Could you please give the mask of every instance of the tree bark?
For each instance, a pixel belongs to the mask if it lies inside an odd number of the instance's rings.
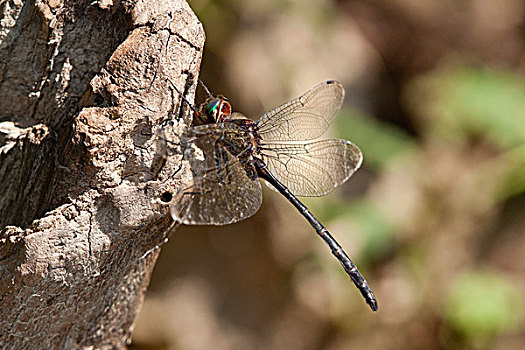
[[[179,111],[182,105],[178,90],[183,92],[189,100],[193,96],[204,42],[204,33],[201,25],[184,0],[93,1],[40,1],[0,0],[0,303],[0,348],[37,349],[94,347],[123,348],[129,343],[134,320],[143,300],[159,249],[173,221],[167,216],[170,196],[181,184],[180,156],[169,154],[171,142],[164,140],[168,127],[174,139],[188,121]]]

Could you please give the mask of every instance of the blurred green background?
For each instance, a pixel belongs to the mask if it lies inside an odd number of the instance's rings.
[[[135,349],[525,349],[525,79],[525,3],[521,0],[371,0],[367,1],[291,0],[282,1],[194,0],[189,2],[204,26],[207,35],[201,77],[213,92],[228,96],[235,109],[256,120],[265,111],[299,95],[323,80],[339,79],[346,88],[345,104],[328,136],[350,139],[362,149],[365,159],[363,166],[346,184],[329,195],[304,201],[341,243],[368,280],[378,299],[380,311],[372,313],[330,252],[300,214],[280,195],[265,188],[263,207],[253,218],[225,227],[180,227],[163,250],[133,335]]]

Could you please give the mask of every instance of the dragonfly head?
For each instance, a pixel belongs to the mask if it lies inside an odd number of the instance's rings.
[[[207,101],[205,104],[203,111],[209,123],[220,123],[230,118],[232,110],[231,105],[228,99],[224,97],[220,96],[219,97],[213,98]]]

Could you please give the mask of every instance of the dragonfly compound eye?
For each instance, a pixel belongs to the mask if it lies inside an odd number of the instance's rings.
[[[205,109],[205,113],[207,117],[209,122],[216,123],[220,123],[230,118],[231,114],[231,105],[229,101],[223,97],[218,98],[214,98],[206,105]]]
[[[221,99],[217,98],[214,99],[213,99],[206,105],[205,109],[205,113],[207,117],[208,117],[210,121],[215,122],[217,121],[217,117],[219,110],[219,106],[221,103]]]

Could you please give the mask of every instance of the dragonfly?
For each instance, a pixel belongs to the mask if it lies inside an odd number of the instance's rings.
[[[238,112],[233,112],[230,101],[224,96],[213,96],[202,83],[209,97],[199,108],[194,106],[181,94],[185,102],[190,106],[201,125],[189,126],[180,137],[179,144],[183,160],[188,162],[192,174],[190,182],[177,191],[170,203],[170,213],[175,222],[190,225],[226,225],[248,218],[257,212],[262,202],[261,178],[285,197],[305,218],[331,250],[373,311],[378,309],[377,301],[366,280],[341,246],[322,224],[296,196],[324,196],[347,180],[361,165],[363,157],[359,148],[350,141],[332,139],[316,141],[329,127],[339,111],[344,100],[344,88],[340,82],[329,80],[315,86],[301,96],[267,112],[255,122]]]

